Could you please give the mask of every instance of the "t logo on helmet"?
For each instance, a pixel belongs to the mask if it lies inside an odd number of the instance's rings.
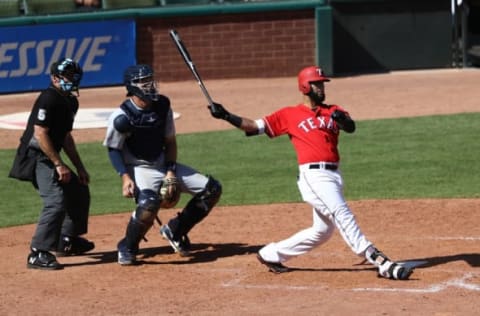
[[[311,91],[310,82],[320,81],[325,82],[327,82],[331,80],[325,76],[322,69],[320,67],[314,66],[310,66],[301,70],[298,75],[298,83],[299,89],[303,94],[307,94]]]
[[[319,67],[317,67],[316,70],[318,74],[320,77],[324,77],[324,75],[323,70]]]

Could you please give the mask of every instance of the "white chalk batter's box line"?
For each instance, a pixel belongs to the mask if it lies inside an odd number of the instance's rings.
[[[480,237],[427,237],[423,238],[414,238],[417,239],[425,239],[442,240],[447,240],[445,241],[453,240],[470,241],[479,241],[480,239]]]
[[[365,292],[393,292],[416,293],[423,293],[421,294],[430,293],[437,293],[451,287],[454,287],[472,291],[480,292],[480,284],[469,283],[468,280],[474,277],[480,275],[477,273],[466,273],[463,277],[449,280],[439,283],[430,285],[429,287],[423,288],[366,288],[355,288],[351,290],[358,292],[360,291]]]
[[[347,289],[338,289],[343,290],[358,292],[397,292],[419,294],[437,293],[450,288],[459,288],[476,292],[480,292],[480,284],[469,283],[468,280],[480,275],[479,273],[466,273],[460,278],[455,278],[442,282],[433,284],[423,288],[406,288],[384,287],[379,288],[371,287],[366,287]],[[305,285],[293,285],[267,284],[242,284],[242,280],[246,278],[246,276],[238,278],[226,282],[222,282],[221,286],[227,288],[255,289],[297,291],[326,290],[324,289],[336,290],[326,285],[319,285],[315,286]],[[393,282],[399,282],[397,281],[392,281]]]
[[[443,282],[433,284],[423,288],[397,288],[393,287],[371,288],[366,287],[347,289],[348,290],[357,292],[361,291],[366,292],[393,292],[416,293],[435,293],[454,287],[477,292],[480,292],[480,284],[477,284],[467,281],[473,278],[480,276],[480,272],[469,272],[463,273],[463,277],[451,279]],[[305,285],[297,285],[293,286],[273,284],[242,284],[242,282],[248,275],[244,275],[241,277],[230,280],[221,284],[222,287],[229,287],[249,289],[260,289],[293,290],[297,291],[306,290],[310,290],[329,289],[328,285],[319,285],[315,286]],[[428,262],[426,261],[410,261],[406,262],[398,262],[402,265],[413,267],[411,268],[420,267]],[[450,272],[456,272],[458,271],[449,269]]]

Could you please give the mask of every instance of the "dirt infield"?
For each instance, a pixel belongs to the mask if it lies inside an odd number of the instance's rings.
[[[266,243],[282,239],[311,224],[311,209],[305,204],[280,204],[253,206],[219,207],[189,234],[194,244],[192,255],[186,259],[175,255],[159,234],[157,225],[146,235],[150,242],[142,244],[139,267],[121,267],[116,262],[116,243],[122,236],[130,213],[91,217],[88,238],[96,242],[96,249],[88,255],[58,259],[67,266],[62,271],[34,271],[25,268],[30,239],[35,226],[29,225],[0,229],[0,315],[305,315],[480,315],[480,199],[420,200],[380,200],[354,201],[349,203],[366,235],[392,258],[417,268],[410,281],[393,281],[377,278],[373,266],[361,264],[362,259],[355,256],[336,233],[328,243],[310,253],[287,262],[294,271],[280,275],[269,274],[255,259],[255,252]],[[327,85],[327,100],[343,105],[357,120],[480,111],[478,85],[480,81],[480,70],[469,69],[394,73],[390,74],[337,78]],[[254,79],[246,80],[206,81],[207,87],[216,100],[225,104],[236,113],[256,118],[284,105],[297,103],[300,99],[294,78],[279,78],[266,81]],[[174,110],[182,115],[176,124],[178,133],[228,129],[228,124],[210,118],[198,86],[193,82],[160,83],[160,89],[172,99]],[[116,107],[123,98],[123,88],[82,89],[80,100],[82,107]],[[37,93],[30,94],[0,96],[0,114],[28,111]],[[1,148],[14,148],[22,131],[0,130]],[[102,139],[105,129],[75,130],[75,138],[80,142]],[[161,210],[160,217],[165,221],[179,210]]]

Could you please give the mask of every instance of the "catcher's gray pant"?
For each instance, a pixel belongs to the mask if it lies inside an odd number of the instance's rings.
[[[174,235],[175,239],[187,233],[191,228],[205,217],[218,200],[219,196],[197,196],[206,190],[215,191],[216,187],[212,188],[207,188],[212,178],[202,174],[190,167],[180,163],[177,163],[176,173],[179,189],[182,193],[187,193],[193,196],[182,212],[178,214],[176,218],[170,220],[168,224]],[[130,176],[133,176],[138,191],[150,191],[157,193],[165,176],[165,166],[143,165],[131,166],[131,164],[128,168]],[[143,234],[150,230],[151,224],[147,221],[134,211],[132,214],[133,222],[142,222],[148,225],[143,229],[138,229],[137,232]],[[131,236],[131,240],[140,240],[142,236]],[[198,207],[197,203],[207,208]],[[127,246],[134,248],[131,244]],[[152,213],[151,216],[157,215]],[[219,190],[218,194],[222,193]],[[153,217],[151,221],[153,224]]]
[[[158,192],[161,184],[165,176],[165,166],[160,167],[148,165],[139,165],[137,166],[128,166],[129,173],[134,180],[139,191],[149,189],[155,192]],[[178,163],[176,171],[176,175],[179,185],[179,189],[184,193],[195,194],[200,192],[204,189],[206,184],[208,181],[208,177],[200,173],[191,167]]]
[[[71,181],[67,184],[61,184],[58,179],[55,169],[51,161],[44,157],[37,158],[36,175],[36,184],[39,194],[43,201],[43,208],[40,215],[36,229],[31,242],[31,247],[40,250],[47,251],[56,250],[60,235],[75,236],[81,235],[87,233],[90,201],[90,195],[88,186],[80,184],[76,175],[72,172]]]

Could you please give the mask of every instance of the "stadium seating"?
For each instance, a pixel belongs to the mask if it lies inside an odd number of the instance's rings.
[[[20,0],[0,0],[0,17],[11,17],[20,15]]]
[[[175,5],[193,5],[208,4],[218,2],[218,0],[163,0],[162,2],[166,3],[164,5],[170,6]]]
[[[30,16],[59,14],[81,12],[106,9],[110,10],[136,8],[161,7],[171,7],[190,6],[216,4],[246,3],[251,2],[268,2],[285,1],[283,0],[134,0],[101,0],[101,5],[97,8],[83,8],[77,7],[74,0],[0,0],[0,17],[14,17],[24,15]]]
[[[135,8],[144,7],[155,6],[160,5],[160,0],[134,0],[136,1],[128,0],[102,0],[102,5],[103,9],[116,9]]]
[[[24,0],[24,9],[25,15],[45,15],[75,12],[77,8],[73,0]]]

